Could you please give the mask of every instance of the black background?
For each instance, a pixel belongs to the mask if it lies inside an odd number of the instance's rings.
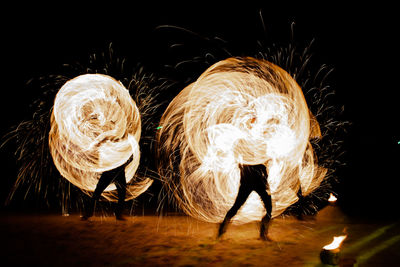
[[[227,5],[218,6],[193,3],[182,5],[153,5],[146,7],[133,4],[103,3],[98,2],[91,5],[71,3],[38,6],[11,5],[2,10],[1,27],[1,106],[2,136],[13,125],[31,116],[28,106],[39,93],[27,89],[25,83],[31,78],[56,73],[62,64],[85,60],[92,51],[105,49],[111,41],[128,57],[155,69],[167,59],[169,37],[154,29],[160,25],[174,25],[183,27],[205,36],[218,36],[228,41],[236,55],[246,55],[246,51],[251,50],[264,33],[259,14],[262,9],[267,36],[283,43],[289,39],[291,22],[295,22],[295,38],[299,43],[308,44],[314,37],[313,60],[318,64],[327,64],[335,69],[329,81],[337,93],[338,107],[345,105],[345,117],[352,123],[345,137],[346,167],[339,171],[341,182],[340,192],[350,212],[360,212],[369,216],[397,216],[399,200],[397,183],[399,179],[400,145],[399,117],[400,113],[398,79],[399,62],[398,47],[398,25],[394,6],[376,5],[291,5],[287,3],[278,6],[267,3],[261,6]],[[12,148],[6,147],[1,152],[3,174],[2,178],[1,199],[2,203],[9,191],[16,172]]]

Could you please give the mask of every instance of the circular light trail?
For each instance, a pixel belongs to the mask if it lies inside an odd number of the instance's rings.
[[[127,183],[127,199],[135,198],[147,189],[152,183],[151,179],[143,179],[135,181],[135,173],[138,167],[140,158],[139,141],[141,133],[141,122],[139,110],[125,87],[110,76],[98,74],[84,74],[66,82],[56,95],[51,118],[51,127],[49,135],[49,144],[54,163],[61,175],[73,184],[89,194],[94,190],[102,173],[120,166],[130,160],[125,169],[125,175]],[[116,200],[117,196],[115,184],[110,184],[102,194],[108,200]]]
[[[173,194],[179,206],[188,214],[199,219],[211,222],[220,222],[233,204],[238,191],[240,180],[239,164],[265,164],[268,171],[269,192],[272,196],[274,217],[280,214],[289,206],[298,200],[297,194],[300,188],[303,195],[307,195],[319,186],[326,173],[325,168],[319,167],[309,140],[321,136],[319,124],[309,110],[301,89],[294,79],[283,69],[267,61],[248,58],[231,58],[218,62],[209,68],[193,83],[188,86],[175,97],[163,114],[158,131],[159,159],[159,172],[169,192]],[[234,218],[237,224],[261,219],[265,211],[259,196],[253,192]]]

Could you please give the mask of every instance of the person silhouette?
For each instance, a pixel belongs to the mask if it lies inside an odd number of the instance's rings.
[[[262,164],[257,165],[239,165],[240,171],[240,183],[239,190],[237,196],[233,205],[227,213],[224,219],[219,227],[218,234],[219,239],[226,231],[228,225],[231,220],[236,214],[239,209],[245,202],[252,191],[257,192],[260,196],[266,210],[266,215],[262,218],[261,222],[260,231],[260,238],[263,240],[269,240],[271,239],[267,236],[268,232],[269,223],[271,219],[272,206],[272,202],[271,197],[266,191],[268,186],[267,179],[268,175],[267,174],[266,167]]]
[[[103,172],[97,184],[94,192],[91,198],[88,206],[84,214],[81,218],[82,221],[85,221],[92,217],[94,213],[95,203],[100,199],[101,195],[106,188],[112,183],[114,183],[117,189],[118,197],[118,201],[115,210],[115,215],[117,220],[126,220],[123,215],[124,204],[126,195],[126,188],[125,167],[130,163],[131,159],[127,161],[127,162],[116,168],[108,171]]]

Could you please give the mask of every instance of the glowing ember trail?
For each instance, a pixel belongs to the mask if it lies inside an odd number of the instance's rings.
[[[138,142],[141,134],[141,121],[139,111],[128,91],[122,84],[109,76],[97,74],[85,74],[68,81],[61,87],[55,99],[51,120],[51,127],[49,135],[49,144],[54,163],[61,175],[87,193],[94,190],[102,172],[116,168],[132,157],[132,161],[125,167],[125,174],[127,182],[127,200],[136,197],[146,190],[152,183],[151,179],[135,181],[134,176],[139,164],[140,154]],[[109,200],[115,200],[116,195],[115,184],[110,184],[102,195]]]
[[[295,81],[286,71],[268,61],[248,58],[232,58],[216,63],[204,72],[197,81],[189,85],[174,98],[163,115],[158,132],[159,172],[167,188],[174,196],[178,204],[187,214],[209,222],[220,222],[233,203],[237,194],[240,180],[239,164],[264,164],[268,171],[269,192],[272,196],[274,217],[280,214],[290,205],[298,200],[297,194],[300,188],[303,195],[307,195],[319,186],[326,173],[325,169],[318,166],[309,139],[320,137],[319,124],[309,110],[301,89]],[[241,223],[261,219],[265,212],[259,197],[254,191],[234,218],[234,222]]]
[[[342,243],[347,236],[348,235],[345,235],[341,236],[335,236],[333,241],[329,244],[323,247],[323,249],[328,250],[333,250],[339,248]]]

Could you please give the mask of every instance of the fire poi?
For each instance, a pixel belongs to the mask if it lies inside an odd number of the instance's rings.
[[[247,57],[245,58],[230,58],[219,62],[210,67],[193,83],[189,85],[178,94],[169,105],[162,117],[158,134],[159,172],[168,191],[173,194],[179,206],[189,215],[208,222],[220,222],[233,203],[237,194],[240,180],[238,164],[265,164],[268,171],[268,181],[273,203],[273,217],[280,215],[286,208],[298,200],[297,194],[300,188],[303,195],[307,195],[319,186],[326,173],[325,168],[319,167],[309,139],[321,136],[319,124],[309,110],[301,89],[294,79],[283,69],[267,61]],[[258,195],[253,192],[234,219],[237,224],[260,219],[266,212]]]
[[[51,120],[51,127],[49,135],[49,144],[54,163],[61,175],[73,184],[89,194],[94,190],[102,172],[113,169],[123,164],[132,156],[132,161],[125,167],[125,176],[128,184],[126,200],[136,197],[146,190],[152,183],[151,179],[135,181],[134,176],[139,164],[140,152],[138,143],[141,135],[141,121],[139,111],[128,91],[122,84],[109,76],[98,74],[84,74],[66,82],[59,91],[55,99]],[[109,200],[115,200],[115,184],[110,184],[102,195]]]

